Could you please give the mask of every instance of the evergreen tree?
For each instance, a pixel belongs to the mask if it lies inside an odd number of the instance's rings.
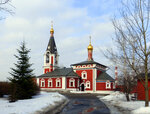
[[[26,99],[30,98],[34,95],[38,93],[38,87],[37,87],[35,82],[34,81],[33,72],[32,74],[33,70],[34,69],[31,69],[32,64],[29,63],[30,56],[29,58],[28,54],[30,51],[30,50],[26,48],[24,40],[21,44],[20,49],[17,49],[18,55],[15,55],[15,56],[17,59],[18,60],[17,63],[14,64],[16,68],[11,68],[12,72],[10,73],[12,76],[12,77],[8,79],[10,80],[12,85],[11,90],[10,101],[12,101],[12,102],[18,99]]]

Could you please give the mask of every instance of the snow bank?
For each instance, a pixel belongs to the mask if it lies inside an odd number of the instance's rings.
[[[115,92],[111,93],[111,94],[101,98],[102,99],[103,99],[107,101],[112,101],[110,100],[119,101],[117,100],[122,101],[126,101],[126,99],[124,95],[125,94],[121,94],[118,92]]]
[[[119,92],[114,92],[109,95],[102,97],[99,98],[101,99],[108,102],[112,105],[119,108],[120,110],[126,112],[124,111],[128,111],[134,114],[150,114],[150,107],[144,107],[145,103],[144,101],[131,101],[127,102],[126,99],[125,95]]]
[[[46,107],[51,105],[55,105],[55,102],[59,102],[65,99],[65,97],[60,94],[56,92],[50,93],[45,92],[41,92],[41,94],[34,96],[33,95],[33,99],[22,100],[18,100],[18,101],[13,103],[9,103],[7,99],[3,98],[0,98],[0,114],[8,114],[12,113],[21,114],[30,114],[42,109]]]
[[[141,107],[137,109],[131,112],[134,114],[150,114],[150,107]]]

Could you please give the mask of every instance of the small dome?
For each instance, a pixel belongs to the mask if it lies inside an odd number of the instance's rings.
[[[92,43],[90,43],[87,49],[89,50],[93,50],[93,46],[90,44]]]
[[[54,29],[52,28],[51,27],[50,33],[54,33]]]

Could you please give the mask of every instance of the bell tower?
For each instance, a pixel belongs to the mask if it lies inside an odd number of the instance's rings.
[[[93,53],[93,46],[91,44],[91,36],[88,38],[90,38],[90,42],[88,48],[87,47],[88,53],[88,61],[92,61],[93,59],[92,55]]]
[[[53,23],[51,23],[50,36],[49,42],[45,53],[44,56],[44,73],[51,72],[58,66],[58,54],[57,49],[54,38],[54,34]]]

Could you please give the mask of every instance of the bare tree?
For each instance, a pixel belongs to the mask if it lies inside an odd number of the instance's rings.
[[[137,76],[143,85],[145,89],[145,107],[149,106],[148,80],[149,64],[148,66],[150,51],[150,44],[149,46],[150,40],[150,26],[149,22],[150,16],[149,17],[150,11],[150,0],[127,0],[124,2],[122,2],[122,8],[119,10],[120,18],[115,17],[112,21],[115,31],[115,38],[114,38],[116,46],[117,51],[115,53],[113,50],[109,50],[109,58],[114,62],[120,65],[120,69],[122,69],[122,73],[126,79],[128,69],[131,69],[128,75]],[[141,72],[145,74],[145,78],[140,78],[140,77]]]
[[[125,94],[127,102],[128,101],[130,101],[130,97],[129,96],[134,90],[136,86],[136,78],[133,78],[133,76],[128,74],[128,72],[125,78],[124,75],[125,74],[120,75],[118,79],[120,80],[118,80],[120,84],[121,82],[121,86],[120,90]]]
[[[13,15],[14,13],[12,9],[12,8],[16,8],[11,4],[11,0],[0,0],[0,11],[2,14],[0,17],[0,20],[4,18],[3,14],[5,13],[7,13]]]

